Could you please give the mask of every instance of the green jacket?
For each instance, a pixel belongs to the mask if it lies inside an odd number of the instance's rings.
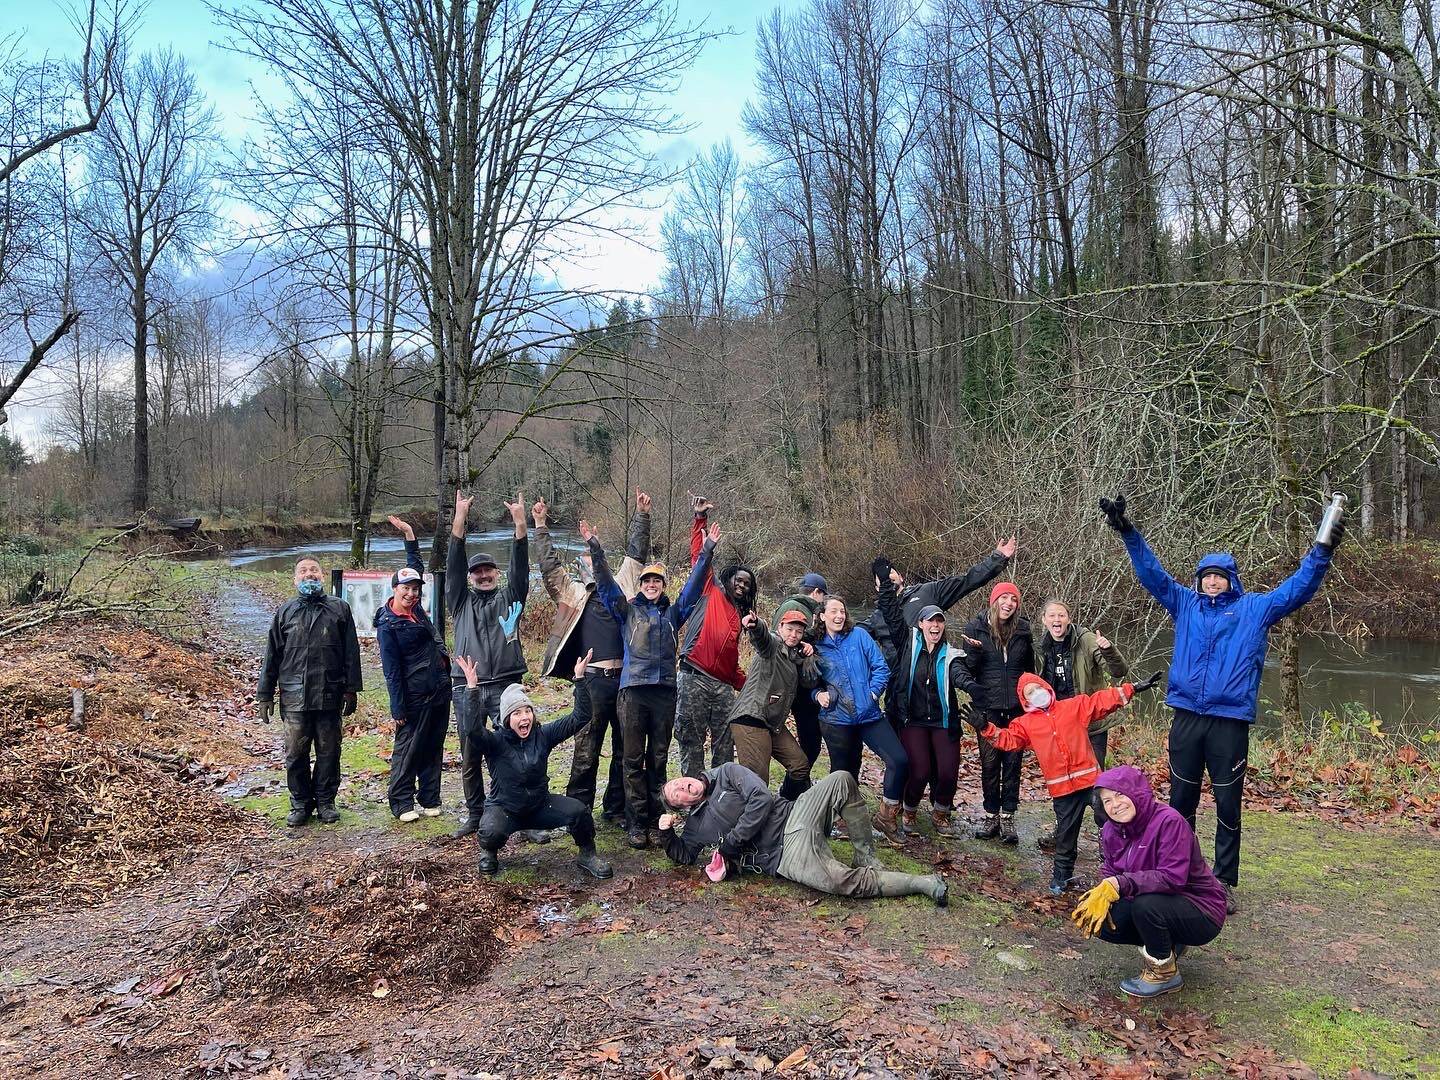
[[[746,673],[745,683],[737,695],[729,717],[731,722],[744,718],[761,721],[774,732],[783,726],[788,715],[798,686],[813,687],[819,685],[818,662],[814,656],[806,658],[799,647],[793,649],[783,645],[778,636],[757,619],[749,631],[754,654]]]

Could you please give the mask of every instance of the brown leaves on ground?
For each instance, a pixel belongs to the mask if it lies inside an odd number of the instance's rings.
[[[504,946],[505,933],[524,922],[517,892],[478,880],[470,861],[455,851],[413,858],[400,854],[377,855],[352,862],[330,878],[303,876],[275,883],[200,935],[194,946],[198,958],[208,965],[221,993],[256,991],[263,993],[334,991],[372,996],[378,987],[406,986],[468,987],[482,979]]]

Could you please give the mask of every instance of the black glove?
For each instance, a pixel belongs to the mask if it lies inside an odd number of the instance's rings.
[[[959,718],[974,729],[977,734],[987,726],[987,721],[979,711],[974,708],[973,704],[967,702],[960,706],[958,712]]]
[[[1122,494],[1118,494],[1113,501],[1103,497],[1099,499],[1099,506],[1106,516],[1107,522],[1112,529],[1123,534],[1133,530],[1133,525],[1125,515],[1126,505],[1126,497]]]
[[[882,584],[888,580],[893,566],[886,556],[882,555],[874,559],[872,563],[872,572],[875,579]]]
[[[1316,545],[1333,554],[1343,540],[1346,532],[1346,526],[1342,518],[1333,525],[1329,542]]]
[[[343,699],[341,714],[343,716],[348,716],[354,713],[357,707],[357,694],[353,692],[345,692]]]
[[[1138,694],[1152,690],[1160,681],[1162,677],[1161,672],[1154,672],[1147,678],[1140,682],[1132,684],[1133,693]]]

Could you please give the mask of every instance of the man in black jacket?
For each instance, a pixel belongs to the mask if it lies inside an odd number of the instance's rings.
[[[870,817],[853,776],[846,772],[832,772],[792,802],[777,796],[749,769],[731,761],[698,776],[678,777],[663,786],[666,805],[689,813],[679,830],[675,813],[662,814],[659,824],[661,843],[671,861],[692,866],[705,849],[716,848],[724,866],[709,872],[713,881],[743,870],[785,878],[829,894],[860,897],[927,895],[941,907],[947,905],[948,887],[938,875],[914,875],[883,870],[875,857]],[[845,821],[854,851],[853,866],[847,867],[836,858],[829,844],[829,832],[838,816]]]
[[[548,756],[555,746],[576,734],[589,720],[579,711],[542,726],[537,721],[533,704],[520,684],[512,684],[501,694],[499,730],[489,729],[475,714],[483,699],[476,666],[471,657],[456,655],[455,662],[466,680],[460,707],[468,713],[464,725],[474,756],[483,755],[491,771],[492,788],[477,831],[480,851],[478,865],[480,873],[490,875],[499,871],[497,852],[511,835],[522,830],[568,829],[579,849],[577,865],[596,878],[609,878],[614,871],[594,848],[595,825],[591,809],[575,799],[549,793]],[[593,657],[588,653],[575,662],[575,675],[583,678],[585,664]]]
[[[454,653],[469,657],[476,667],[478,685],[469,710],[462,710],[462,697],[468,696],[465,680],[458,669],[452,670],[451,684],[462,751],[462,776],[466,814],[455,834],[458,838],[476,832],[485,806],[485,789],[480,757],[471,753],[472,742],[467,737],[467,725],[473,723],[481,726],[498,721],[501,694],[509,686],[519,682],[527,669],[519,632],[519,621],[528,593],[529,577],[527,532],[522,493],[518,492],[515,503],[505,503],[514,524],[508,575],[502,589],[497,560],[485,551],[468,558],[465,539],[468,515],[473,499],[457,491],[446,568],[446,604],[453,623]]]
[[[261,719],[270,722],[277,687],[285,733],[286,776],[290,799],[289,826],[302,826],[314,811],[327,824],[339,821],[335,803],[339,782],[342,715],[353,714],[362,682],[359,646],[350,606],[343,600],[325,594],[323,571],[316,559],[304,558],[295,565],[294,582],[298,595],[281,606],[272,620],[256,694]],[[315,752],[312,772],[311,747]]]

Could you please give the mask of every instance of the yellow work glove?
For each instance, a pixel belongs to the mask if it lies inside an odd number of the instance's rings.
[[[1115,924],[1109,917],[1110,908],[1119,898],[1118,890],[1107,878],[1083,894],[1070,916],[1073,923],[1088,937],[1096,935],[1107,921],[1113,930]]]

